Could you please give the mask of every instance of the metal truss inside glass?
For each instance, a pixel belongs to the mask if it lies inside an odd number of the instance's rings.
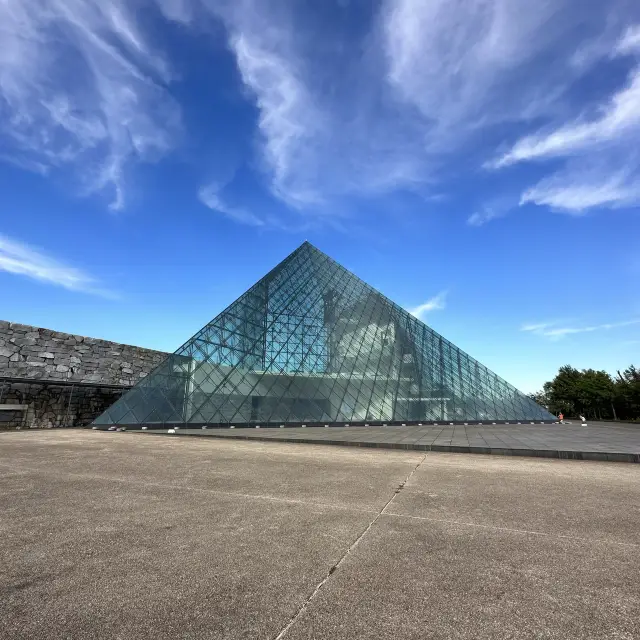
[[[98,425],[236,425],[494,421],[546,421],[555,419],[547,411],[306,241],[94,421]]]

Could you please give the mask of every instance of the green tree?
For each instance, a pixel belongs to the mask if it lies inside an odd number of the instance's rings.
[[[619,371],[615,383],[615,402],[621,419],[636,419],[640,418],[640,371],[633,365],[621,373]]]
[[[615,387],[614,382],[610,375],[604,371],[596,371],[592,369],[582,370],[578,385],[578,393],[577,400],[580,413],[584,413],[587,417],[600,419],[617,418],[613,402],[615,395]]]
[[[554,379],[544,384],[543,391],[531,395],[530,397],[556,415],[561,412],[569,416],[575,416],[582,414],[591,419],[640,419],[640,370],[633,366],[618,374],[615,380],[608,372],[589,369],[579,370],[567,365],[560,368]]]
[[[568,415],[576,415],[579,411],[579,400],[580,392],[581,372],[569,365],[565,365],[559,369],[559,371],[553,381],[544,384],[544,390],[549,402],[549,410],[555,414],[562,412]]]

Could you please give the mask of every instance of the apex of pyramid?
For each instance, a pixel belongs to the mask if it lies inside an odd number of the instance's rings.
[[[296,251],[307,249],[307,250],[311,249],[316,251],[320,251],[318,248],[309,241],[308,240],[304,240],[301,245],[300,245]]]
[[[305,240],[300,246],[300,248],[303,248],[312,249],[317,252],[324,253],[322,254],[326,253],[324,252],[315,245],[308,240]]]

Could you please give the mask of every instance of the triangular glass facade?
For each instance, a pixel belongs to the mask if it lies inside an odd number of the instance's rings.
[[[159,427],[181,425],[200,425],[361,424],[499,421],[554,421],[553,416],[471,357],[307,242],[304,243],[100,416],[93,424]]]

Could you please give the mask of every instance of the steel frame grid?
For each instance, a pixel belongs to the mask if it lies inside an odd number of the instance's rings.
[[[228,425],[321,423],[410,422],[551,421],[555,418],[505,381],[306,241],[180,348],[94,422],[98,425],[117,424],[203,424]]]

